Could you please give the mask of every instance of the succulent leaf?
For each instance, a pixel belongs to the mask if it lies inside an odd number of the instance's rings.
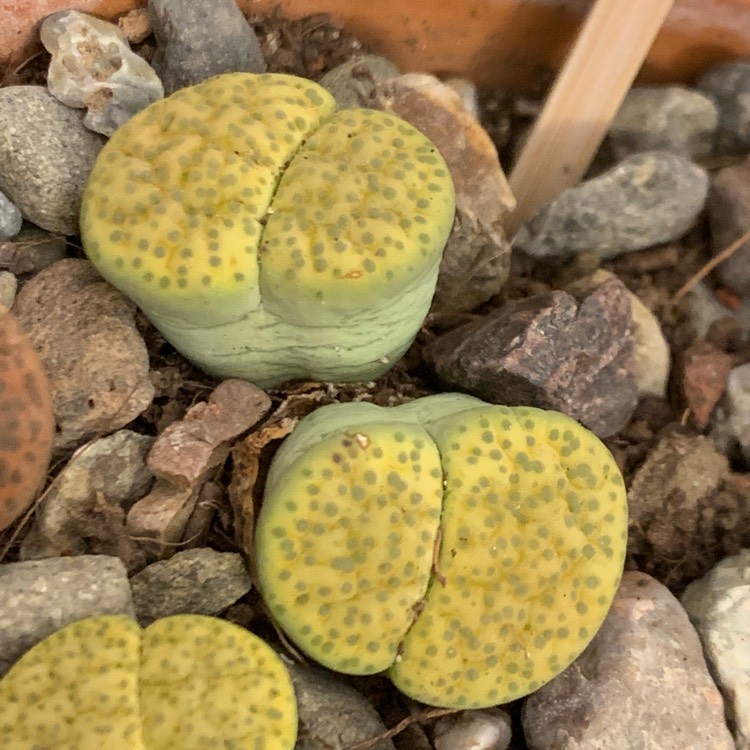
[[[119,750],[202,750],[212,747],[247,749],[266,747],[290,750],[295,745],[297,720],[295,696],[288,673],[275,653],[255,635],[229,622],[199,615],[179,615],[158,620],[143,630],[127,616],[107,615],[72,623],[36,645],[13,666],[0,683],[0,746],[6,750],[32,750],[43,747],[58,750],[99,750],[103,743]]]
[[[386,670],[399,690],[425,703],[462,708],[488,706],[513,700],[537,689],[567,667],[593,638],[609,608],[623,570],[628,511],[622,478],[611,455],[595,435],[560,413],[531,408],[494,406],[457,394],[443,394],[389,409],[361,403],[325,406],[301,421],[272,462],[256,532],[258,570],[263,594],[278,622],[305,652],[330,668],[357,675]],[[403,505],[411,497],[421,498],[415,506]]]
[[[90,177],[82,204],[81,231],[85,252],[104,277],[133,299],[176,348],[210,373],[246,378],[266,387],[297,376],[344,380],[371,379],[388,369],[409,346],[426,313],[434,291],[442,250],[453,222],[454,192],[448,169],[431,141],[396,116],[373,110],[335,111],[334,98],[318,84],[288,75],[232,73],[217,76],[150,105],[116,131],[99,156]]]

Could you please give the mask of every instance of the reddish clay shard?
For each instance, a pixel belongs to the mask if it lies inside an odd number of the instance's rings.
[[[0,310],[0,531],[8,527],[28,508],[48,468],[54,432],[54,421],[49,383],[40,360],[16,318],[8,312]]]

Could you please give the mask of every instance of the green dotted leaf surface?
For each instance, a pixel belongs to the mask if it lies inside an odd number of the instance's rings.
[[[134,300],[181,352],[212,373],[245,377],[264,385],[299,375],[357,379],[373,378],[390,366],[411,342],[427,311],[434,290],[440,259],[453,220],[454,192],[448,169],[432,142],[400,118],[373,109],[336,112],[334,98],[312,81],[287,75],[234,73],[217,76],[150,105],[118,129],[102,150],[90,176],[82,203],[81,232],[86,253],[105,278]]]
[[[608,610],[622,572],[626,545],[627,511],[623,480],[608,450],[593,434],[563,414],[530,408],[490,406],[469,397],[446,394],[390,409],[352,403],[321,408],[299,426],[274,459],[257,528],[258,567],[264,594],[276,619],[305,652],[333,669],[356,674],[385,670],[404,693],[430,704],[466,708],[501,704],[532,692],[567,667],[593,638]],[[403,518],[403,497],[418,497],[419,516]],[[348,550],[345,571],[334,564],[341,536]],[[397,477],[403,493],[389,492],[388,476]],[[386,563],[386,577],[372,573]],[[378,513],[362,514],[364,508],[378,507]]]
[[[255,635],[227,621],[195,615],[181,615],[160,619],[144,630],[126,616],[99,616],[71,624],[35,646],[15,664],[0,683],[0,747],[6,750],[101,750],[102,746],[126,750],[255,750],[259,748],[290,749],[295,745],[297,720],[295,697],[289,676],[276,654]]]

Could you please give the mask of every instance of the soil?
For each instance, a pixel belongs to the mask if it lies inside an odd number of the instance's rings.
[[[510,300],[561,287],[601,266],[612,271],[656,314],[671,348],[673,367],[667,399],[650,398],[641,401],[626,428],[605,441],[615,457],[628,484],[662,436],[672,431],[695,435],[700,433],[686,420],[687,403],[681,391],[679,367],[687,348],[696,341],[685,299],[676,299],[676,292],[711,259],[704,225],[700,224],[679,242],[631,253],[601,265],[593,254],[583,254],[563,265],[527,270],[514,269],[503,292],[470,315],[482,315]],[[436,336],[471,318],[464,314],[453,319],[428,318],[407,356],[373,386],[350,385],[333,388],[316,383],[298,383],[287,389],[271,391],[276,419],[285,414],[301,415],[326,402],[366,398],[386,406],[440,390],[440,386],[422,362],[421,349]],[[276,15],[270,18],[248,18],[257,32],[270,71],[289,73],[315,79],[356,53],[366,51],[354,36],[332,25],[324,14],[291,21]],[[138,324],[150,350],[153,379],[158,392],[152,406],[129,427],[139,432],[156,435],[197,401],[203,399],[218,382],[190,365],[141,317]],[[511,167],[514,137],[536,109],[533,103],[514,100],[504,91],[480,90],[482,121],[496,144],[506,173]],[[203,543],[219,550],[239,550],[226,490],[230,473],[228,469],[218,479],[223,488],[219,509]],[[738,363],[750,360],[750,344],[733,323],[727,321],[714,325],[707,338],[719,349],[731,353]],[[43,84],[49,57],[43,50],[17,69],[0,71],[0,85]],[[254,593],[227,611],[226,616],[271,637],[273,632]],[[382,681],[368,679],[369,691],[393,725],[405,715],[405,708]],[[0,536],[0,562],[14,561],[29,524]],[[269,439],[262,450],[258,487],[279,439]],[[698,566],[690,566],[692,577],[700,576],[716,560],[702,560]],[[153,40],[149,38],[135,47],[148,59],[153,51]],[[664,581],[678,594],[687,581],[681,578]],[[82,257],[78,238],[69,238],[71,255]],[[650,568],[641,557],[631,555],[630,567]],[[739,301],[725,294],[728,315]],[[63,455],[53,468],[50,478],[66,463]],[[747,504],[750,493],[745,482],[741,491]],[[731,456],[736,471],[748,471]],[[712,169],[725,165],[717,161],[703,166]]]

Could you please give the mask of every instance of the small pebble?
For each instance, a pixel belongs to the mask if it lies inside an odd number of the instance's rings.
[[[496,708],[491,709],[462,711],[456,714],[439,718],[435,723],[433,733],[435,750],[507,750],[511,740],[511,719],[507,712]]]
[[[677,599],[658,581],[640,572],[626,572],[609,613],[591,644],[567,670],[528,698],[523,709],[522,720],[525,737],[530,750],[628,750],[646,747],[665,750],[736,750],[725,721],[723,701],[709,674],[698,636]]]
[[[102,137],[91,132],[82,124],[82,115],[59,102],[42,86],[11,86],[0,89],[0,188],[28,220],[49,231],[61,234],[77,234],[79,230],[79,217],[82,195],[95,160],[104,142]]]
[[[124,614],[132,617],[134,613],[126,570],[119,559],[102,555],[90,556],[58,557],[32,562],[6,563],[0,566],[0,678],[30,648],[65,625],[89,616],[105,614]]]
[[[7,310],[11,308],[15,299],[18,283],[16,276],[12,273],[8,271],[0,271],[0,306],[4,306]]]
[[[318,83],[329,91],[335,97],[338,109],[372,107],[376,83],[383,82],[400,75],[399,69],[391,62],[382,56],[364,54],[355,56],[348,61],[337,66],[326,73],[319,79]]]
[[[616,159],[620,160],[638,152],[662,150],[677,154],[687,159],[700,160],[711,155],[719,118],[717,106],[711,98],[697,91],[681,86],[636,86],[629,91],[611,125],[608,135],[608,142]]]
[[[713,175],[707,206],[709,217],[711,236],[711,248],[714,255],[718,255],[743,235],[750,230],[750,161],[746,160],[740,163],[723,168]],[[723,285],[742,296],[750,298],[750,239],[728,258],[718,265],[715,272]]]
[[[562,290],[512,302],[480,319],[450,331],[427,347],[424,354],[445,386],[468,392],[491,403],[534,406],[558,410],[576,419],[601,437],[613,434],[625,425],[638,401],[633,369],[630,302],[629,293],[618,279],[607,280],[579,301]]]
[[[703,574],[724,555],[733,553],[750,534],[750,505],[742,492],[733,492],[729,484],[731,478],[727,457],[716,451],[711,440],[701,435],[685,434],[673,430],[664,434],[635,473],[628,492],[629,524],[627,567],[640,569],[653,575],[672,588],[679,589]]]
[[[152,62],[168,94],[186,86],[194,85],[214,75],[230,72],[265,73],[266,65],[257,38],[234,0],[149,0],[148,5],[158,48]]]
[[[705,282],[700,282],[689,291],[685,298],[688,304],[687,309],[690,318],[690,322],[696,339],[704,338],[708,333],[712,325],[723,319],[730,319],[735,322],[746,335],[750,335],[750,298],[744,302],[739,310],[731,310],[721,303],[712,289]]]
[[[690,584],[680,598],[701,638],[708,662],[725,698],[729,721],[738,750],[747,750],[750,746],[750,548],[734,556],[725,558],[702,578]]]
[[[299,719],[298,750],[345,750],[358,743],[365,742],[385,733],[386,729],[380,717],[371,704],[364,696],[343,682],[343,677],[323,670],[308,662],[304,665],[289,661],[286,665],[291,675],[298,704]],[[368,750],[395,750],[392,739],[385,739],[368,747]]]
[[[179,552],[168,560],[153,563],[134,576],[131,580],[134,607],[138,621],[144,628],[157,619],[177,614],[199,614],[216,616],[235,602],[252,588],[252,583],[242,558],[238,553],[218,552],[209,548],[198,548]]]
[[[135,324],[135,306],[119,292],[104,281],[87,261],[70,258],[59,261],[36,274],[17,295],[13,311],[21,322],[40,356],[51,381],[55,416],[58,427],[55,443],[57,449],[72,448],[91,438],[110,433],[131,422],[151,404],[154,388],[149,376],[149,355]]]
[[[700,340],[687,347],[682,354],[678,373],[680,389],[689,412],[690,423],[697,429],[702,431],[708,426],[712,413],[725,391],[729,375],[734,363],[733,357],[706,340]]]
[[[67,256],[67,241],[65,236],[50,233],[28,222],[22,226],[20,232],[11,240],[0,243],[0,268],[6,269],[17,275],[36,272]]]
[[[23,220],[20,210],[0,191],[0,241],[6,241],[14,237],[20,232]]]
[[[52,56],[46,81],[50,93],[69,107],[86,108],[87,112],[83,120],[84,125],[95,132],[109,136],[122,124],[151,103],[164,96],[163,86],[156,73],[146,61],[131,50],[124,35],[116,25],[75,10],[67,10],[47,16],[42,23],[40,33],[42,43]]]
[[[726,389],[726,408],[728,423],[732,437],[739,445],[746,462],[750,465],[750,363],[733,368],[729,374]]]
[[[704,207],[708,191],[708,175],[703,169],[680,156],[664,152],[648,152],[631,156],[610,170],[565,191],[522,226],[514,239],[513,247],[535,258],[567,257],[586,250],[593,250],[604,260],[627,252],[645,248],[677,239],[688,231]]]
[[[31,528],[21,543],[21,559],[30,560],[76,554],[107,554],[120,558],[130,574],[145,567],[146,556],[125,530],[125,510],[145,494],[153,482],[153,476],[145,464],[146,456],[154,438],[127,430],[119,430],[113,434],[91,442],[75,452],[38,503]]]
[[[750,62],[742,61],[735,61],[718,65],[708,70],[697,82],[697,88],[711,96],[718,105],[719,113],[719,125],[716,137],[715,146],[718,153],[744,153],[750,151]]]

